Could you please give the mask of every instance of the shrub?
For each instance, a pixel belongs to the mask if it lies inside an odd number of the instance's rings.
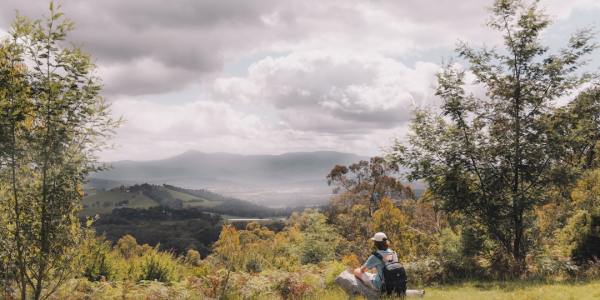
[[[581,265],[591,261],[596,261],[600,256],[600,169],[596,169],[585,173],[577,183],[571,194],[574,211],[564,227],[560,233],[563,249],[567,250],[565,254],[570,255],[574,261]]]
[[[302,264],[316,264],[323,261],[328,261],[334,259],[335,250],[339,241],[339,237],[332,226],[326,223],[326,216],[320,213],[308,210],[299,216],[299,220],[296,221],[303,231],[303,238],[300,249],[300,259]]]
[[[275,288],[283,299],[302,299],[309,294],[311,290],[311,286],[298,278],[297,274],[289,274],[276,284]]]
[[[467,226],[459,229],[457,234],[450,228],[443,229],[439,237],[440,249],[439,267],[441,272],[437,274],[439,282],[452,282],[462,279],[471,278],[482,275],[482,269],[475,260],[475,256],[480,252],[483,247],[483,240],[472,227]]]
[[[262,270],[262,265],[259,260],[260,259],[255,258],[251,258],[246,262],[245,267],[246,271],[250,273],[260,273]]]
[[[570,256],[579,264],[584,264],[589,261],[592,261],[600,257],[600,215],[594,215],[585,210],[578,210],[568,221],[566,226],[563,229],[561,235],[563,242],[568,250]]]
[[[128,234],[119,239],[117,242],[116,248],[122,256],[123,255],[125,258],[129,258],[135,255],[137,255],[138,251],[138,247],[137,240],[132,236]]]
[[[147,252],[140,257],[139,262],[138,280],[158,281],[168,283],[179,279],[179,266],[171,253],[158,251],[158,246],[153,250]]]
[[[546,279],[554,276],[563,277],[572,277],[579,272],[579,268],[574,262],[569,259],[560,259],[556,257],[552,257],[545,254],[543,254],[536,257],[535,258],[529,269],[530,275],[537,278]]]
[[[184,258],[185,263],[189,264],[193,266],[198,266],[201,260],[201,257],[199,252],[193,249],[189,249],[186,254],[185,259]]]
[[[342,262],[342,263],[335,261],[328,264],[325,269],[325,272],[324,276],[325,284],[327,287],[331,287],[335,285],[335,280],[339,274],[343,272],[346,268],[347,264]]]
[[[408,279],[408,286],[411,287],[427,285],[434,283],[438,283],[443,281],[444,275],[444,270],[442,265],[439,260],[432,258],[427,258],[405,264],[404,267],[405,267]]]
[[[361,263],[358,258],[355,254],[350,254],[342,257],[342,261],[341,262],[342,264],[351,268],[356,268],[360,266],[361,264]]]
[[[113,262],[113,258],[111,254],[111,244],[103,238],[97,238],[93,236],[87,239],[82,246],[81,259],[83,274],[83,276],[90,281],[111,280],[115,279],[114,276],[116,272]]]

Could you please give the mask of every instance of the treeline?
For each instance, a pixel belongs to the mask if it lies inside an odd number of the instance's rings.
[[[114,209],[112,213],[103,215],[92,224],[98,235],[103,235],[110,241],[115,243],[122,237],[129,234],[135,237],[140,243],[158,247],[164,251],[172,251],[180,255],[190,249],[199,251],[202,256],[210,255],[212,243],[217,240],[223,221],[221,216],[204,212],[193,208],[181,209],[175,209],[168,207],[152,207],[145,209],[122,208]]]

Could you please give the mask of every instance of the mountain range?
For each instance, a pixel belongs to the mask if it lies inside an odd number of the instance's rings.
[[[354,154],[328,151],[287,153],[279,155],[245,155],[225,153],[206,153],[198,151],[188,151],[179,155],[164,159],[148,161],[120,161],[109,163],[110,169],[90,175],[89,185],[94,188],[106,189],[123,184],[127,185],[135,183],[171,184],[194,189],[208,189],[225,195],[247,200],[263,205],[278,207],[304,205],[319,205],[327,202],[331,191],[326,182],[326,175],[337,164],[347,165],[367,158]]]

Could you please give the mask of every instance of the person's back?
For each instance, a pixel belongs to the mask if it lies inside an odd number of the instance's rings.
[[[390,249],[387,237],[383,232],[377,232],[372,239],[377,249],[367,260],[362,267],[354,271],[355,276],[366,284],[379,291],[385,291],[389,294],[394,293],[403,295],[406,291],[406,274],[398,259],[397,253]],[[374,268],[378,271],[375,273],[366,272]]]

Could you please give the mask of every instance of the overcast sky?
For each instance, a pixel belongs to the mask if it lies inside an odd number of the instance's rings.
[[[413,108],[435,104],[433,93],[435,75],[441,63],[455,57],[452,50],[460,39],[476,46],[498,44],[498,36],[485,27],[489,0],[404,0],[400,1],[298,0],[177,0],[169,1],[147,0],[62,0],[63,11],[77,26],[69,38],[94,56],[105,85],[104,95],[112,104],[112,113],[126,120],[114,140],[118,147],[101,155],[102,159],[109,161],[128,159],[142,160],[168,157],[192,149],[207,152],[225,152],[249,154],[300,151],[331,150],[373,155],[405,133]],[[556,50],[577,28],[600,25],[600,0],[549,0],[541,2],[555,22],[543,37]],[[0,5],[0,34],[7,31],[16,10],[34,19],[46,13],[47,2],[38,0],[1,0]],[[596,58],[591,66],[600,65]]]

